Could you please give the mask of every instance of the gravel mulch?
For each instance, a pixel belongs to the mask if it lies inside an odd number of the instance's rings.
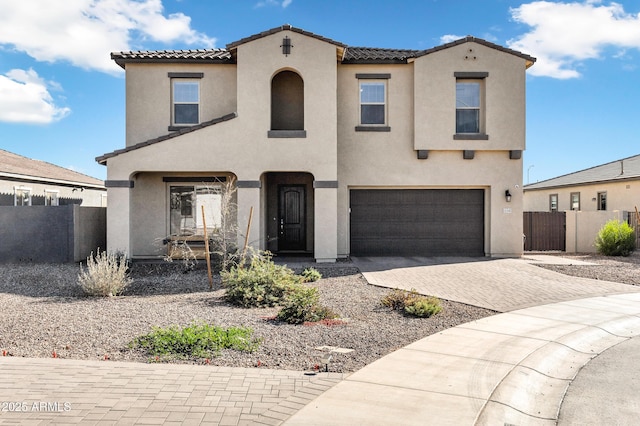
[[[346,321],[340,325],[291,325],[271,320],[277,312],[276,308],[248,309],[236,307],[226,302],[219,277],[215,276],[213,289],[209,291],[206,270],[200,269],[184,274],[176,264],[134,265],[132,276],[134,280],[123,296],[108,298],[86,298],[77,283],[78,265],[20,264],[2,265],[0,271],[0,354],[25,357],[51,357],[54,351],[59,358],[104,360],[105,356],[114,361],[155,362],[155,358],[127,346],[135,337],[148,333],[154,327],[183,326],[202,321],[224,327],[237,326],[251,327],[263,342],[255,353],[245,353],[229,350],[210,360],[213,365],[237,367],[259,367],[276,369],[309,370],[318,363],[321,353],[316,347],[329,346],[353,349],[351,353],[334,355],[329,369],[338,372],[353,372],[383,356],[414,341],[448,328],[497,313],[489,310],[442,300],[443,312],[427,319],[407,317],[380,305],[380,301],[390,290],[368,285],[357,269],[346,263],[319,268],[324,278],[313,284],[319,289],[322,304],[333,309]],[[567,275],[640,285],[640,252],[624,258],[613,258],[587,254],[562,257],[597,263],[595,266],[561,265],[537,265]],[[174,360],[159,362],[204,363],[202,359]]]
[[[124,361],[155,362],[155,358],[127,346],[136,337],[150,332],[152,327],[185,326],[197,320],[225,327],[236,326],[251,327],[263,342],[254,354],[227,350],[209,361],[214,365],[237,367],[258,367],[306,371],[315,367],[322,353],[314,348],[326,346],[354,349],[350,353],[333,355],[329,371],[353,372],[383,356],[412,342],[445,329],[496,313],[489,310],[442,300],[443,312],[427,319],[407,317],[380,305],[380,301],[390,290],[369,285],[355,267],[346,264],[318,267],[324,278],[312,284],[319,289],[322,304],[336,311],[346,321],[338,325],[291,325],[271,320],[277,312],[276,308],[246,309],[233,306],[225,301],[219,277],[215,277],[213,290],[209,290],[206,270],[199,269],[184,274],[174,265],[134,265],[132,273],[133,282],[122,296],[107,298],[86,298],[77,283],[78,265],[15,264],[0,266],[0,350],[8,355],[24,357],[52,357],[53,351],[60,358]],[[159,362],[204,363],[204,359],[168,360]]]
[[[602,280],[640,286],[640,251],[637,250],[629,256],[625,257],[611,257],[595,254],[562,255],[563,258],[578,260],[597,264],[588,266],[582,265],[550,265],[538,264],[537,266],[567,275],[585,278]]]

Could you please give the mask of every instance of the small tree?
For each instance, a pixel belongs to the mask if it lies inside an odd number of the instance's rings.
[[[211,239],[210,253],[219,256],[220,260],[220,266],[222,271],[229,271],[230,267],[237,263],[239,256],[237,242],[239,231],[237,220],[237,205],[235,201],[237,189],[235,183],[237,181],[233,178],[228,180],[222,185],[221,192],[221,205],[220,228],[212,234]]]
[[[600,230],[596,238],[595,244],[599,253],[609,256],[627,256],[635,249],[635,238],[633,228],[626,223],[614,219],[606,223]]]

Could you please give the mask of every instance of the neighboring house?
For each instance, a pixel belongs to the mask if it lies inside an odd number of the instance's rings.
[[[626,158],[554,178],[524,186],[524,211],[530,211],[620,211],[635,212],[636,207],[640,209],[640,155]]]
[[[321,262],[349,256],[434,256],[445,255],[490,256],[520,256],[522,251],[522,152],[525,148],[525,74],[536,58],[471,36],[427,50],[389,49],[353,47],[286,25],[227,44],[225,49],[126,52],[112,53],[112,59],[126,71],[126,147],[95,159],[107,166],[109,202],[107,215],[108,249],[126,251],[132,258],[157,257],[167,250],[157,243],[170,235],[203,233],[201,206],[206,206],[207,227],[220,225],[220,183],[231,180],[237,188],[238,228],[245,230],[252,210],[253,220],[248,239],[254,246],[277,253],[303,253]]]
[[[38,205],[53,206],[71,204],[94,207],[106,207],[107,192],[103,181],[71,170],[42,161],[31,159],[9,152],[0,149],[0,206],[33,206]]]

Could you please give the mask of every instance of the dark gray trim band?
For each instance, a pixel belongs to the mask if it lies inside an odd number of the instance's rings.
[[[428,155],[429,151],[427,150],[417,150],[417,159],[428,159]]]
[[[134,181],[126,180],[106,180],[105,183],[105,187],[108,188],[134,188]]]
[[[355,131],[358,132],[390,132],[391,130],[392,129],[388,126],[364,126],[360,125],[355,127]]]
[[[204,73],[200,72],[169,72],[168,75],[169,78],[191,78],[195,79],[198,78],[202,78],[204,77]]]
[[[314,181],[313,184],[313,188],[338,188],[338,181]]]
[[[454,134],[453,137],[454,140],[488,140],[489,136],[486,134],[467,134],[461,133],[463,134]]]
[[[472,159],[474,159],[475,153],[475,151],[473,150],[464,150],[463,153],[463,159],[467,160]]]
[[[486,72],[454,72],[454,76],[455,78],[466,79],[483,79],[488,77],[490,73]]]
[[[244,188],[242,189],[251,188],[261,188],[261,181],[255,180],[244,180],[242,181],[238,180],[236,184],[237,188]]]
[[[268,138],[306,138],[306,130],[268,130]]]
[[[191,177],[175,176],[167,176],[162,178],[163,182],[226,182],[227,178],[226,176],[195,176]]]
[[[510,150],[509,153],[509,158],[512,160],[518,160],[522,158],[522,150]]]
[[[391,78],[391,74],[389,73],[358,73],[354,76],[358,79],[389,79]]]

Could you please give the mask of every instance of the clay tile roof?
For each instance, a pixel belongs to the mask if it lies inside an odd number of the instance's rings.
[[[407,59],[415,57],[421,52],[420,50],[400,49],[374,48],[360,47],[347,47],[344,57],[343,63],[361,64],[370,63],[406,63]]]
[[[418,56],[423,56],[429,54],[452,47],[469,42],[473,42],[507,53],[520,57],[527,62],[527,69],[535,63],[536,58],[518,51],[504,47],[494,43],[492,43],[483,39],[472,36],[468,36],[458,40],[421,51],[421,52]]]
[[[142,63],[147,63],[151,62],[156,63],[169,62],[174,63],[178,62],[183,63],[232,63],[233,61],[229,52],[225,49],[200,49],[196,50],[172,50],[115,52],[111,53],[111,59],[115,61],[118,65],[124,68],[125,64],[133,62]]]
[[[344,44],[328,38],[294,27],[289,24],[287,24],[277,27],[246,37],[234,42],[227,44],[226,47],[229,51],[240,45],[270,35],[283,31],[291,31],[311,37],[315,38],[340,47],[347,47]]]
[[[26,180],[32,180],[56,182],[91,185],[91,186],[104,187],[104,181],[43,161],[36,160],[25,157],[0,149],[0,176],[10,176],[16,178],[22,178]]]

